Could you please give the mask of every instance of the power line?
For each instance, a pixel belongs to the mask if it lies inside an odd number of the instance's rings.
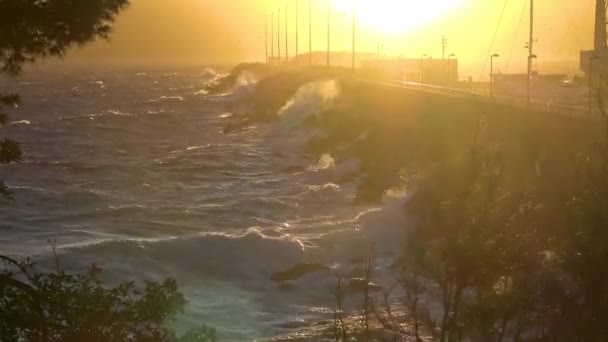
[[[505,0],[505,4],[504,5],[494,34],[489,50],[482,67],[479,77],[478,81],[480,82],[485,71],[485,68],[487,64],[489,56],[492,54],[492,50],[499,30],[508,2],[508,0]]]
[[[516,32],[513,40],[512,43],[509,54],[504,67],[505,71],[508,70],[508,69],[514,48],[518,38],[520,30],[524,15],[525,15],[527,6],[528,6],[528,0],[525,0],[519,20],[516,30]]]

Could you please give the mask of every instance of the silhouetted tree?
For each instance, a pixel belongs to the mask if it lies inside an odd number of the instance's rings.
[[[62,57],[69,48],[86,44],[98,38],[108,39],[111,30],[111,26],[119,12],[129,4],[129,0],[90,0],[84,1],[62,0],[0,0],[0,72],[10,77],[16,77],[20,75],[24,65],[48,56]],[[2,139],[0,143],[0,164],[7,164],[20,161],[22,153],[18,143],[9,139]],[[0,126],[6,125],[8,118],[5,110],[19,103],[19,96],[15,94],[0,94]],[[11,198],[10,192],[4,183],[0,179],[0,196]]]
[[[138,286],[133,282],[125,282],[113,287],[103,285],[100,279],[101,270],[93,264],[84,275],[68,274],[57,265],[57,271],[50,273],[35,272],[33,263],[26,261],[22,262],[0,254],[0,341],[75,341],[131,341],[135,342],[170,341],[206,342],[215,340],[215,330],[205,327],[199,328],[178,339],[168,325],[185,304],[184,296],[178,291],[176,281],[169,279],[163,282],[145,282],[143,286]],[[69,48],[85,44],[99,38],[108,39],[114,19],[128,4],[130,0],[0,0],[0,73],[10,77],[19,77],[25,65],[46,57],[62,57]],[[18,141],[3,138],[0,142],[0,164],[20,162],[22,154]],[[0,127],[8,123],[8,114],[4,111],[20,103],[20,97],[15,94],[0,94]],[[12,198],[10,191],[4,183],[0,180],[0,197]]]

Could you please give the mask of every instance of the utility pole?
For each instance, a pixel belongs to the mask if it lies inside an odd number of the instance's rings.
[[[298,58],[299,50],[299,0],[296,0],[296,38],[295,55],[296,59]]]
[[[288,61],[288,47],[289,49],[288,40],[288,4],[286,4],[285,7],[285,50],[285,62],[287,65]]]
[[[277,60],[278,61],[280,62],[281,58],[281,53],[280,42],[281,38],[280,31],[280,24],[281,20],[280,13],[281,15],[281,10],[279,7],[278,11],[277,20],[277,45],[278,49]]]
[[[271,35],[270,33],[271,41],[271,59],[273,62],[274,58],[274,12],[272,12],[271,17]]]
[[[599,55],[594,55],[589,58],[589,71],[587,77],[588,75],[588,110],[589,116],[591,115],[593,106],[593,94],[594,96],[593,87],[593,75],[594,69],[593,71],[594,62],[600,59]]]
[[[331,33],[330,29],[331,25],[331,0],[327,0],[327,54],[326,59],[327,59],[326,63],[328,68],[330,67],[330,39]]]
[[[312,0],[309,0],[309,66],[312,66],[312,52],[313,54],[312,47]]]
[[[442,37],[442,59],[445,60],[445,56],[447,45],[447,40],[443,34]]]
[[[534,43],[534,0],[530,0],[530,20],[529,41],[528,46],[529,52],[528,59],[527,82],[527,103],[530,104],[531,98],[531,93],[530,95],[531,88],[532,66],[532,61],[534,57],[533,47]]]
[[[352,70],[354,71],[356,67],[356,5],[355,0],[352,0]]]
[[[607,38],[606,25],[607,20],[606,15],[606,0],[596,0],[596,12],[595,25],[594,44],[595,54],[604,54],[607,47],[607,43],[606,38]]]
[[[265,14],[265,61],[267,65],[268,63],[268,24],[268,14]]]

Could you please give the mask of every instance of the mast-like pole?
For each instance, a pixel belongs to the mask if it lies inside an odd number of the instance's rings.
[[[285,63],[288,63],[288,47],[289,49],[288,40],[288,4],[286,4],[285,7],[285,50]]]
[[[355,70],[356,66],[356,5],[355,0],[352,0],[352,67],[353,71]]]
[[[268,63],[268,14],[265,14],[265,62]]]
[[[309,65],[312,66],[312,52],[313,54],[312,47],[312,0],[309,0]]]
[[[532,65],[532,61],[534,57],[533,47],[534,43],[534,0],[530,0],[530,22],[529,41],[528,46],[529,52],[528,59],[527,82],[527,102],[529,105],[531,96],[530,93],[531,89]]]
[[[607,44],[606,40],[607,36],[606,27],[606,0],[596,0],[596,7],[595,30],[594,48],[596,54],[602,54],[606,48]]]
[[[296,26],[296,30],[295,55],[296,60],[297,60],[299,52],[299,0],[296,0],[296,20],[295,24]]]
[[[280,29],[281,15],[280,17],[281,11],[280,7],[278,10],[277,21],[277,45],[278,49],[277,60],[280,64],[281,56],[281,55],[280,40],[281,40]]]
[[[277,13],[277,49],[279,50],[277,53],[277,60],[279,63],[280,65],[281,61],[281,10],[280,7]]]
[[[328,68],[330,65],[330,42],[331,14],[331,0],[327,0],[327,51],[326,62]]]
[[[271,40],[271,60],[274,60],[274,12],[272,12],[271,17],[271,32],[270,36]]]

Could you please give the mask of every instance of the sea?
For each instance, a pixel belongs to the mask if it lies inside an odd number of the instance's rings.
[[[337,276],[354,272],[356,264],[368,254],[370,244],[376,244],[377,272],[390,272],[388,265],[395,261],[406,216],[403,207],[408,194],[397,188],[376,204],[355,204],[358,161],[352,160],[337,161],[329,154],[307,152],[306,145],[312,133],[301,128],[300,121],[325,109],[340,92],[340,83],[330,80],[304,86],[283,107],[274,122],[256,124],[231,133],[222,133],[238,101],[255,89],[258,80],[250,76],[225,93],[210,95],[204,89],[227,71],[199,66],[166,66],[141,68],[97,68],[42,67],[27,71],[21,78],[1,80],[0,92],[20,93],[23,104],[9,111],[11,123],[0,129],[1,136],[21,141],[24,152],[22,163],[0,167],[0,176],[14,192],[14,202],[0,202],[0,253],[18,258],[32,258],[40,271],[53,271],[52,245],[56,250],[61,267],[71,272],[84,272],[92,262],[102,268],[107,285],[126,280],[162,280],[168,277],[175,278],[189,303],[174,325],[179,332],[205,324],[216,329],[220,341],[249,341],[285,337],[316,322],[328,319],[335,308],[334,292]],[[282,285],[272,280],[272,275],[303,263],[316,263],[328,267]]]

